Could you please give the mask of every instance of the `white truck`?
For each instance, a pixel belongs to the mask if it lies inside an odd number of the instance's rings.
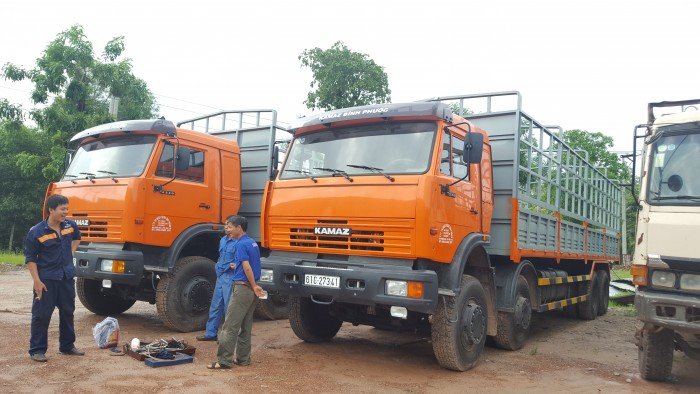
[[[639,352],[639,365],[641,376],[648,380],[666,380],[671,374],[674,349],[682,351],[689,357],[700,359],[700,112],[700,100],[691,100],[650,103],[648,124],[635,127],[635,152],[637,139],[643,138],[641,185],[634,257],[631,271],[637,290],[635,301],[638,319],[635,337]],[[661,110],[665,113],[657,117],[654,110]],[[640,128],[645,131],[640,135],[636,134]]]

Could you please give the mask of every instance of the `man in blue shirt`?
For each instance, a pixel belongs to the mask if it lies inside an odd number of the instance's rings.
[[[235,264],[231,264],[234,269],[233,282],[233,291],[219,339],[219,346],[217,356],[219,360],[206,366],[211,369],[230,369],[233,364],[246,366],[250,365],[251,335],[252,331],[253,315],[256,305],[257,298],[262,296],[266,293],[256,282],[260,277],[261,268],[260,261],[260,251],[256,242],[246,234],[248,223],[245,217],[235,215],[231,220],[233,236],[237,238]],[[234,361],[234,352],[236,357]]]
[[[206,324],[206,329],[205,334],[197,336],[196,339],[202,341],[212,341],[217,340],[219,325],[225,316],[231,295],[233,283],[233,276],[234,272],[230,265],[234,262],[235,252],[235,247],[238,240],[232,234],[233,225],[231,221],[234,216],[228,216],[224,229],[225,235],[221,238],[219,246],[219,258],[215,266],[217,278],[209,312],[209,318]]]
[[[47,199],[48,218],[30,229],[25,241],[25,262],[33,280],[34,299],[32,307],[31,330],[29,354],[32,361],[47,362],[45,355],[48,345],[48,328],[53,311],[57,306],[59,310],[59,351],[66,355],[85,355],[75,347],[74,315],[75,305],[75,290],[73,254],[80,242],[81,234],[75,222],[66,219],[68,212],[68,199],[61,195],[51,195]]]

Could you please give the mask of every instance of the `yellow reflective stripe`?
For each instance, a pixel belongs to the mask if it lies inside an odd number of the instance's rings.
[[[58,236],[54,233],[50,233],[52,234],[47,234],[36,239],[41,243],[43,243],[49,240],[58,238],[56,237]]]
[[[570,283],[590,280],[590,275],[580,275],[576,276],[563,277],[545,278],[538,278],[538,286],[544,286],[556,284]]]
[[[62,230],[61,231],[61,235],[65,235],[73,233],[74,231],[73,227],[68,227],[70,228],[66,228]]]

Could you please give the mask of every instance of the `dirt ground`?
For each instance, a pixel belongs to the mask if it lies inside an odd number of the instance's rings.
[[[641,380],[637,367],[637,351],[633,341],[634,319],[617,310],[593,321],[572,320],[558,314],[537,315],[529,341],[521,351],[509,352],[487,347],[478,365],[470,371],[460,373],[441,369],[434,359],[429,339],[345,324],[333,342],[322,344],[307,344],[297,339],[286,320],[254,322],[253,365],[225,371],[210,371],[204,366],[215,359],[216,342],[195,342],[196,333],[181,334],[170,331],[158,320],[155,306],[140,302],[118,318],[121,329],[121,342],[125,343],[135,337],[152,339],[173,337],[186,340],[197,347],[195,363],[154,369],[127,356],[115,357],[95,346],[91,330],[102,318],[89,312],[77,301],[75,320],[78,347],[86,352],[85,357],[65,356],[58,353],[58,315],[54,313],[49,332],[49,363],[35,363],[27,355],[31,298],[31,280],[27,270],[0,268],[0,392],[179,392],[186,391],[209,392],[462,392],[473,389],[482,392],[626,392],[645,393],[668,392],[700,392],[700,364],[676,352],[672,380],[667,383],[652,383]]]

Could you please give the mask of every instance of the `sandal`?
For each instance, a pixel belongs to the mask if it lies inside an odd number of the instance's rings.
[[[218,370],[219,369],[231,369],[231,366],[228,366],[217,363],[219,362],[214,362],[212,363],[207,365],[207,369],[214,369]]]

